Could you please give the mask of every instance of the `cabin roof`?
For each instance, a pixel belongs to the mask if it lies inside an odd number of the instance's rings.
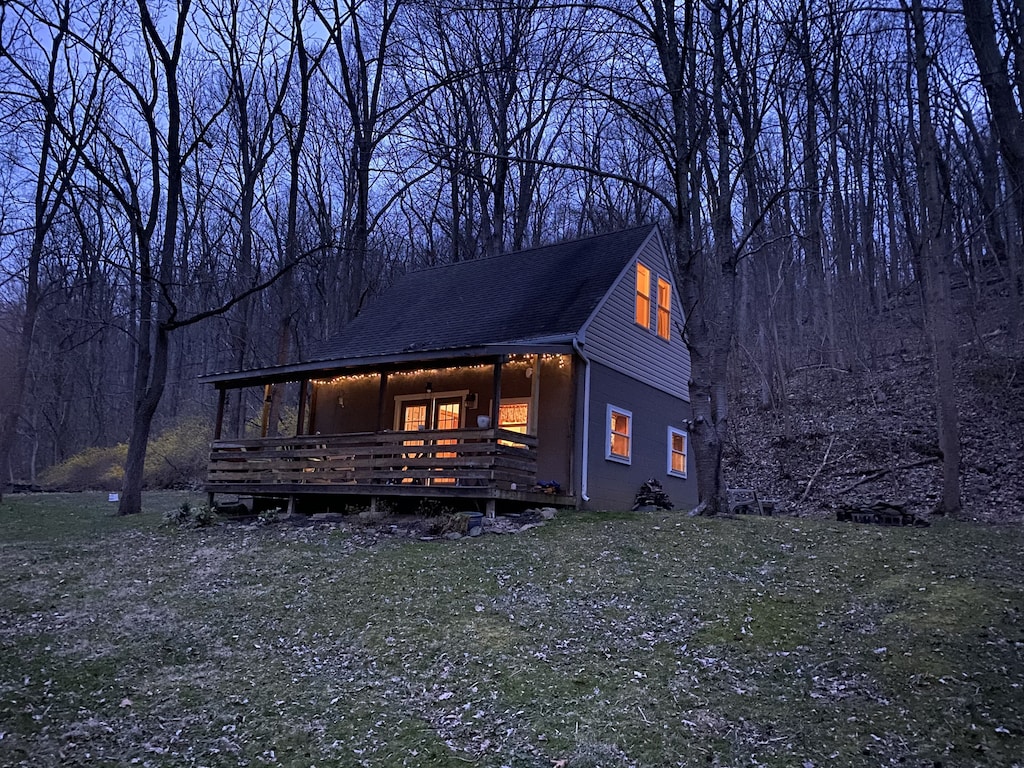
[[[360,313],[337,335],[313,350],[308,360],[330,361],[453,350],[532,341],[540,343],[569,338],[578,333],[634,255],[651,234],[653,224],[607,234],[421,270],[404,275]]]
[[[341,332],[313,348],[303,361],[269,368],[212,374],[202,377],[207,383],[243,385],[274,380],[287,381],[310,372],[406,365],[418,361],[449,361],[524,352],[570,352],[571,345],[618,278],[655,229],[653,224],[496,256],[444,265],[407,273],[364,308]]]

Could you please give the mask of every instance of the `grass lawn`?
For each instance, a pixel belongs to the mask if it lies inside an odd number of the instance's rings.
[[[797,519],[691,519],[679,514],[569,514],[524,534],[429,542],[378,536],[346,526],[220,526],[196,531],[160,528],[161,514],[184,498],[179,494],[152,494],[142,515],[120,520],[101,494],[5,496],[0,515],[0,766],[509,766],[513,768],[664,766],[1024,766],[1024,529],[943,522],[928,529],[893,529]]]

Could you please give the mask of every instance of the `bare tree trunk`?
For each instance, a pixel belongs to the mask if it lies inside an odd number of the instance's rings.
[[[9,390],[0,413],[0,477],[11,474],[10,457],[18,431],[41,300],[40,275],[44,246],[68,191],[76,163],[75,155],[69,150],[61,152],[55,144],[60,132],[57,109],[59,99],[57,76],[68,28],[70,9],[61,5],[50,47],[45,56],[45,76],[42,80],[0,38],[0,61],[7,61],[13,71],[25,80],[38,103],[30,106],[40,109],[42,119],[38,160],[35,170],[32,210],[31,240],[25,272],[25,290],[14,360],[7,363],[13,367]],[[86,102],[82,122],[91,122],[92,105]],[[4,22],[8,8],[0,10],[0,34],[4,34]],[[66,124],[62,130],[71,133],[87,129]],[[12,23],[14,35],[27,32],[19,23]],[[0,480],[0,500],[5,482]]]
[[[289,151],[289,178],[284,263],[289,266],[295,264],[299,257],[298,230],[298,216],[301,169],[301,162],[309,116],[309,62],[302,29],[302,15],[300,11],[300,0],[292,0],[293,41],[292,45],[298,66],[298,82],[299,96],[298,113],[292,129],[286,132]],[[295,330],[298,308],[294,306],[295,290],[293,273],[290,267],[282,279],[280,290],[281,306],[278,333],[277,363],[282,365],[289,361],[292,336]],[[277,435],[284,390],[281,385],[275,385],[272,390],[271,402],[268,417],[269,435]],[[301,430],[302,424],[296,424],[296,431]]]
[[[913,37],[919,131],[919,184],[921,227],[921,248],[919,262],[923,272],[928,328],[932,345],[937,398],[936,407],[939,447],[942,458],[943,479],[941,499],[935,511],[940,514],[954,514],[960,511],[960,449],[953,365],[954,333],[949,282],[949,264],[951,257],[948,223],[948,209],[942,196],[939,175],[939,150],[932,117],[928,78],[928,57],[921,0],[912,0]]]

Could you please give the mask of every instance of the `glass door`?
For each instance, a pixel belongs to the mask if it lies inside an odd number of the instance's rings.
[[[433,405],[433,422],[436,430],[455,430],[461,428],[462,400],[461,396],[453,398],[435,398]],[[432,480],[433,484],[455,484],[455,477],[439,477]],[[456,458],[458,454],[454,452],[439,451],[434,454],[438,459]],[[459,442],[455,439],[439,439],[434,440],[436,445],[453,445]]]

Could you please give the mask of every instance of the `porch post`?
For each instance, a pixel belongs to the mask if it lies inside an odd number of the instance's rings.
[[[226,401],[226,396],[227,392],[225,386],[218,389],[219,394],[214,433],[213,440],[220,440],[222,435],[224,416]]]
[[[261,418],[261,437],[267,437],[268,433],[269,422],[273,393],[273,384],[265,384],[264,397]]]
[[[497,429],[499,422],[500,405],[501,393],[501,379],[503,358],[499,357],[494,365],[493,374],[493,394],[491,420],[491,429]]]
[[[306,404],[308,389],[308,379],[301,379],[300,386],[295,436],[305,434]]]
[[[388,374],[383,370],[380,375],[379,391],[378,396],[377,431],[383,431],[384,427],[384,418],[386,407],[385,398],[386,394]]]

